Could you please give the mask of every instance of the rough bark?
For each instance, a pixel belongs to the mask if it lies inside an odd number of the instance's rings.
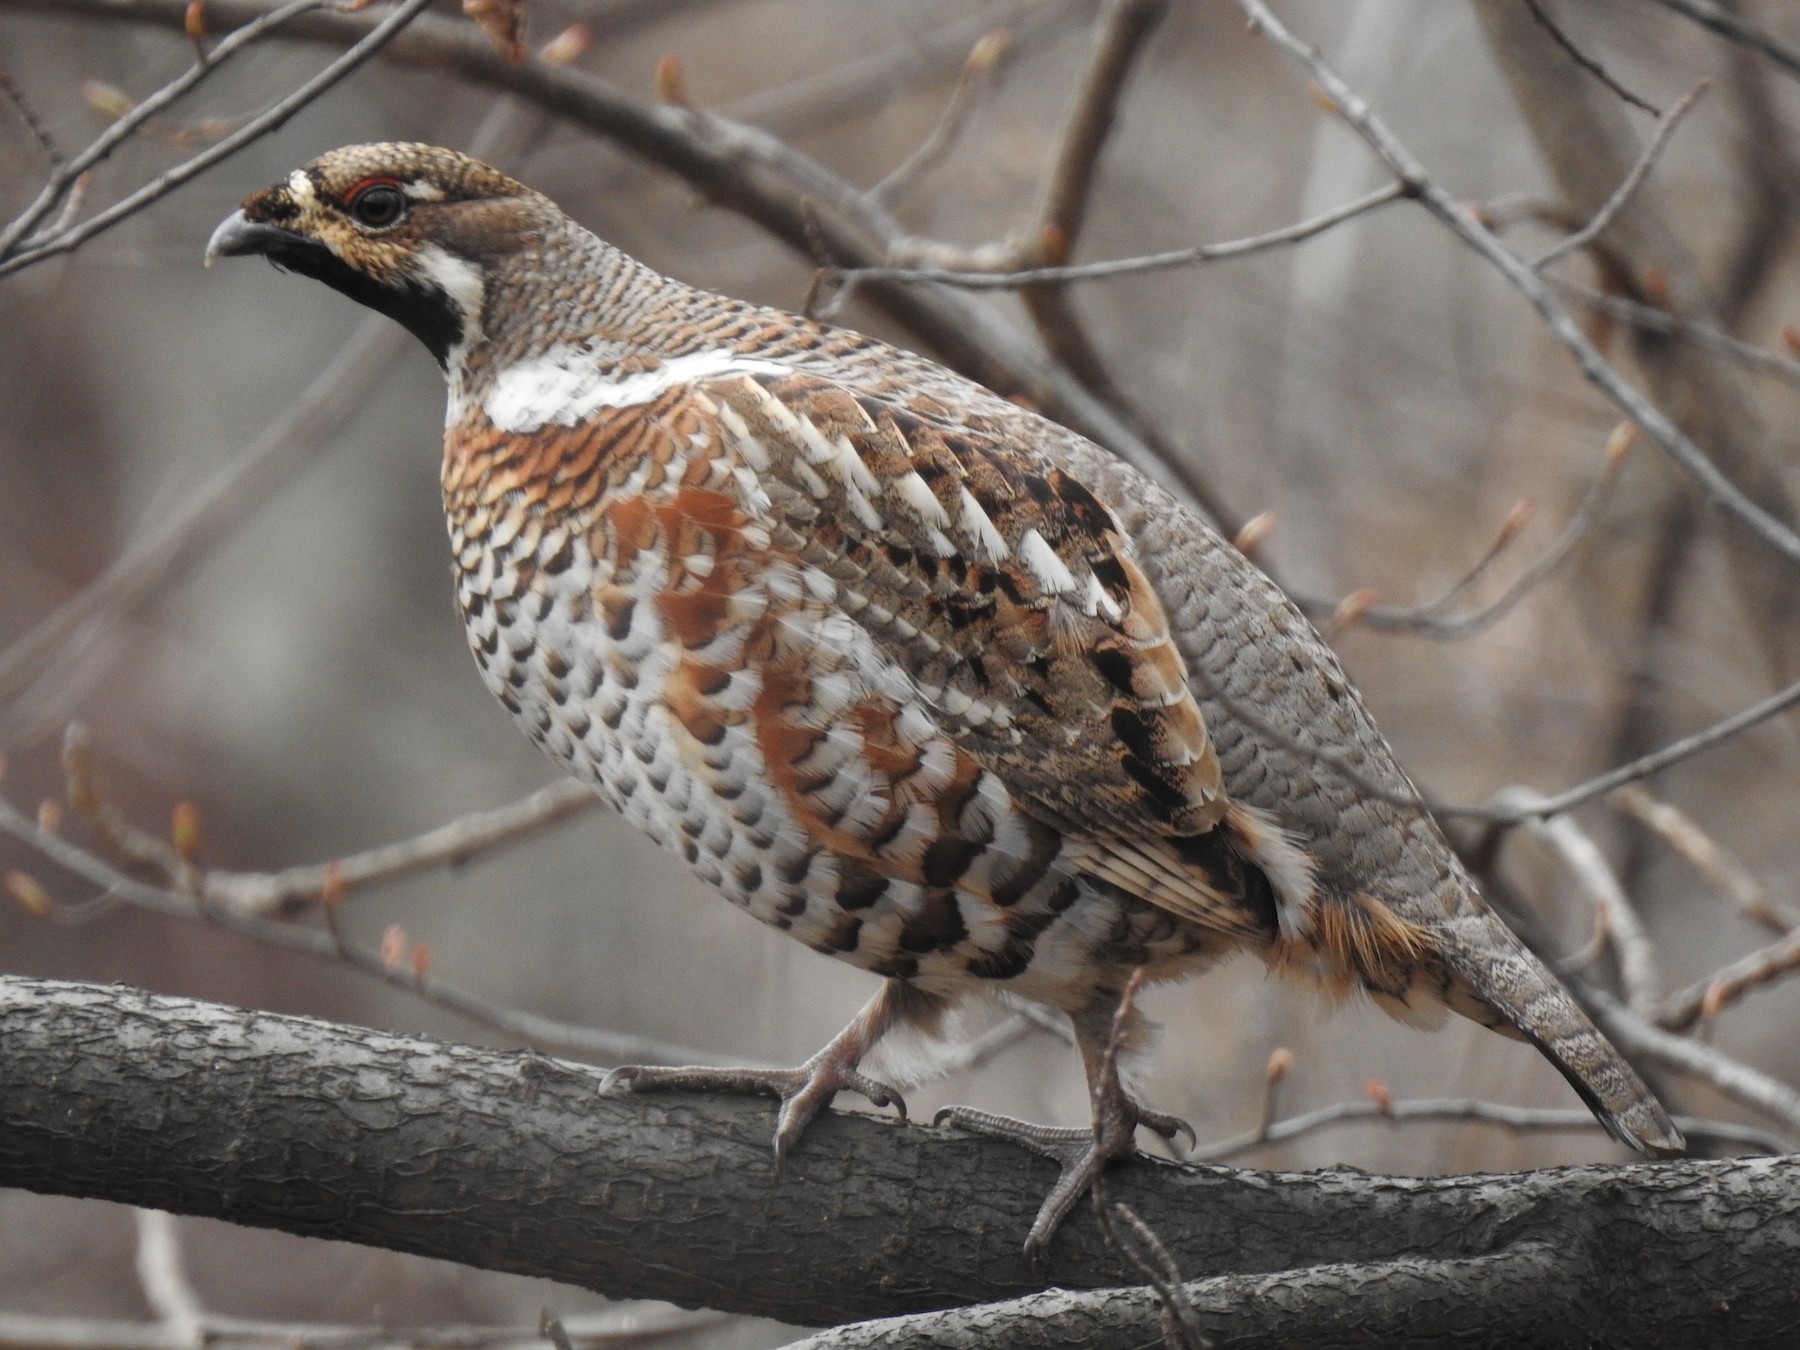
[[[548,1277],[626,1298],[643,1295],[817,1325],[1020,1298],[1053,1282],[1068,1289],[1108,1289],[1138,1280],[1082,1210],[1057,1239],[1045,1278],[1034,1278],[1020,1257],[1023,1234],[1051,1176],[1051,1164],[1000,1142],[837,1113],[817,1122],[781,1177],[770,1168],[771,1105],[749,1099],[595,1094],[596,1070],[534,1055],[498,1052],[95,985],[0,976],[0,1185],[164,1208]],[[1185,1277],[1276,1276],[1214,1286],[1236,1298],[1242,1327],[1262,1328],[1265,1308],[1295,1306],[1295,1319],[1366,1309],[1371,1337],[1395,1297],[1424,1308],[1465,1301],[1476,1344],[1510,1344],[1544,1320],[1506,1272],[1533,1279],[1572,1343],[1690,1346],[1787,1343],[1800,1312],[1800,1291],[1789,1276],[1800,1253],[1800,1176],[1790,1159],[1762,1159],[1563,1169],[1515,1175],[1407,1179],[1341,1171],[1282,1175],[1138,1160],[1115,1169],[1107,1188],[1156,1230]],[[1358,1281],[1390,1291],[1384,1300],[1344,1294]],[[1555,1253],[1559,1282],[1542,1279],[1541,1253]],[[1437,1281],[1430,1296],[1407,1294],[1409,1280]]]

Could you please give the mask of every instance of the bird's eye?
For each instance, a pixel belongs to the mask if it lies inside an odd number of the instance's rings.
[[[406,210],[406,199],[399,186],[390,182],[374,182],[354,190],[347,203],[350,213],[359,224],[371,229],[384,229],[397,223]]]

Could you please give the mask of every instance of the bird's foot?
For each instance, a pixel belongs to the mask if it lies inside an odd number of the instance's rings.
[[[835,1041],[796,1069],[737,1069],[698,1067],[623,1066],[608,1071],[598,1090],[603,1093],[623,1083],[635,1091],[687,1090],[775,1096],[781,1103],[773,1146],[778,1170],[812,1119],[841,1091],[855,1091],[878,1107],[892,1106],[903,1120],[907,1114],[905,1102],[898,1090],[858,1072],[858,1062],[841,1053]]]
[[[1011,1141],[1058,1162],[1062,1173],[1042,1203],[1024,1244],[1025,1257],[1034,1271],[1039,1271],[1051,1240],[1075,1204],[1086,1194],[1110,1162],[1135,1154],[1135,1130],[1140,1124],[1168,1140],[1185,1133],[1192,1148],[1196,1136],[1186,1121],[1144,1108],[1121,1089],[1097,1101],[1093,1126],[1085,1129],[1044,1126],[965,1107],[946,1107],[935,1115],[933,1125],[949,1123],[976,1133]]]

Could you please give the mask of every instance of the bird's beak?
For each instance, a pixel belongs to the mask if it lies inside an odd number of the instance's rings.
[[[203,261],[208,268],[221,257],[261,254],[267,255],[306,246],[307,241],[297,234],[269,223],[250,221],[241,208],[224,220],[216,229],[209,240]]]

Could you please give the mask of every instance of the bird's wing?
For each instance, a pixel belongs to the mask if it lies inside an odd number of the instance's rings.
[[[1212,926],[1258,887],[1264,912],[1272,905],[1266,882],[1241,864],[1260,842],[1280,851],[1272,828],[1240,850],[1222,845],[1256,823],[1227,802],[1217,757],[1163,610],[1114,515],[1083,484],[1020,440],[1031,419],[945,410],[923,397],[878,396],[813,374],[752,373],[703,383],[695,389],[742,468],[747,502],[770,528],[774,545],[794,558],[906,673],[937,725],[1031,812],[1081,844],[1083,869],[1182,917]]]

